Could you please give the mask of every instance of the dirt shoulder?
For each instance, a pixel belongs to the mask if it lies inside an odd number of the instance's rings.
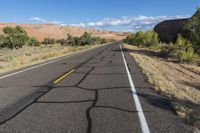
[[[157,52],[151,50],[139,48],[135,46],[128,45],[124,44],[125,48],[129,49],[130,53],[135,59],[139,65],[143,70],[143,72],[148,78],[150,83],[154,85],[157,92],[167,97],[171,100],[175,110],[177,114],[186,119],[188,123],[200,129],[200,74],[200,67],[192,65],[190,65],[174,63],[167,59],[160,58],[157,56]]]

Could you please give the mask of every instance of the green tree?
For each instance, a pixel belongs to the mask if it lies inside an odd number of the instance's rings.
[[[145,47],[157,47],[159,42],[158,35],[158,34],[153,31],[149,31],[145,32],[141,31],[139,32],[135,33],[137,34],[132,34],[125,39],[124,42],[126,42],[126,43],[138,46]]]
[[[3,30],[4,33],[6,37],[5,38],[5,42],[4,42],[6,47],[13,49],[15,48],[17,49],[22,47],[22,46],[27,44],[29,40],[29,38],[26,32],[22,27],[18,26],[14,27],[16,28],[9,27],[5,27]]]
[[[198,8],[197,14],[191,18],[188,22],[185,23],[184,30],[182,34],[184,37],[191,41],[195,50],[199,55],[200,53],[200,8]]]
[[[92,38],[90,33],[85,32],[80,38],[80,45],[82,46],[86,45],[90,45],[94,43],[94,39]]]

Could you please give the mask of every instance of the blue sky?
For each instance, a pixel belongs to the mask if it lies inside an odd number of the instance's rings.
[[[60,25],[68,25],[79,26],[89,28],[93,28],[109,30],[122,31],[129,31],[146,30],[150,29],[159,22],[167,19],[182,18],[191,16],[196,10],[196,7],[200,6],[200,0],[1,0],[0,7],[0,22],[5,22],[28,23],[52,23]]]

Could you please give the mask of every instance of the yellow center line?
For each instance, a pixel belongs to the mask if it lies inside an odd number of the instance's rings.
[[[72,70],[68,72],[53,82],[55,84],[56,84],[61,81],[68,76],[74,72],[75,72],[75,69],[72,69]]]

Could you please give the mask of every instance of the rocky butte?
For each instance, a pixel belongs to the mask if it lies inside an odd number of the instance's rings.
[[[194,17],[200,15],[200,10],[198,10],[191,18],[179,19],[171,20],[167,20],[160,23],[155,26],[154,29],[155,32],[158,33],[160,40],[164,42],[174,42],[177,38],[178,34],[183,32],[184,26],[185,23]]]

